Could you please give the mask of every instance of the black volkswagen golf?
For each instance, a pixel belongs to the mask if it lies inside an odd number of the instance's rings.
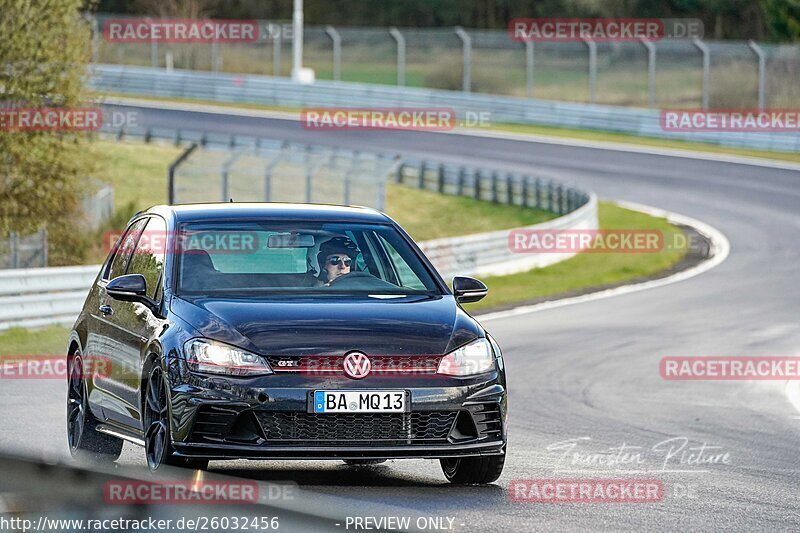
[[[501,476],[506,450],[507,393],[503,358],[496,342],[459,304],[480,300],[488,291],[483,283],[468,277],[454,277],[452,292],[410,237],[389,217],[373,209],[301,204],[226,204],[157,206],[134,216],[103,265],[72,331],[68,352],[67,432],[71,454],[109,460],[118,458],[124,440],[142,445],[151,470],[164,465],[205,468],[212,459],[338,459],[350,464],[369,464],[397,458],[439,458],[446,478],[455,483],[489,483]]]

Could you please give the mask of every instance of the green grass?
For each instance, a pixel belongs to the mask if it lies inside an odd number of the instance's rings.
[[[541,210],[492,203],[465,197],[449,196],[430,191],[425,191],[391,183],[387,189],[386,213],[397,222],[417,241],[477,233],[500,229],[507,229],[535,224],[556,217],[553,213]]]
[[[487,277],[482,279],[489,288],[489,294],[485,299],[474,304],[467,304],[467,309],[471,311],[509,305],[604,285],[614,284],[654,274],[673,266],[685,256],[687,249],[666,246],[663,251],[656,253],[585,253],[551,266],[506,276]],[[674,243],[674,236],[682,232],[680,228],[670,224],[664,219],[625,209],[608,202],[599,202],[599,220],[601,229],[636,229],[657,230],[663,232],[664,243]]]
[[[119,142],[100,140],[91,145],[91,156],[95,162],[95,177],[114,186],[115,209],[125,209],[131,203],[136,211],[158,204],[167,202],[167,171],[170,164],[180,155],[184,148],[163,144],[146,144],[138,142]]]
[[[618,283],[644,276],[651,275],[670,267],[683,258],[686,250],[670,250],[655,254],[583,254],[552,266],[514,275],[482,278],[489,288],[489,295],[483,301],[473,304],[467,304],[467,310],[474,311],[529,301],[540,297],[556,295],[606,284]],[[69,333],[67,328],[53,326],[44,329],[30,330],[14,329],[0,334],[0,355],[14,355],[37,354],[48,355],[64,353]],[[664,220],[621,208],[608,202],[601,202],[599,206],[600,227],[604,229],[652,229],[664,231],[664,243],[672,242],[672,237],[681,231]]]
[[[491,131],[504,131],[515,133],[595,141],[615,142],[636,145],[672,149],[679,149],[691,151],[759,158],[800,163],[800,152],[778,152],[730,147],[708,143],[650,138],[615,132],[532,125],[498,123],[482,128]],[[230,103],[182,98],[154,98],[111,93],[105,96],[167,102],[203,104],[224,107],[291,113],[300,113],[300,108],[273,106],[265,106],[257,104],[237,103]]]
[[[0,334],[0,355],[56,355],[65,354],[69,337],[69,328],[58,326],[49,326],[49,327],[32,330],[20,328],[13,328]]]

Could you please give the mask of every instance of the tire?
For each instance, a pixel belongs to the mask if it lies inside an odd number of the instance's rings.
[[[348,459],[342,461],[349,466],[368,466],[381,464],[387,461],[384,459],[360,459],[356,460]]]
[[[144,406],[145,438],[145,453],[148,467],[153,473],[164,465],[185,468],[201,470],[207,469],[209,461],[205,459],[197,459],[173,456],[174,448],[171,443],[169,393],[168,385],[160,366],[156,363],[151,370],[147,383]]]
[[[104,463],[109,463],[119,458],[123,447],[123,440],[98,432],[96,429],[99,423],[91,413],[88,402],[88,388],[84,378],[83,361],[81,354],[75,354],[70,360],[67,381],[68,386],[67,399],[67,437],[70,453],[73,458]]]
[[[503,470],[505,459],[505,454],[495,456],[471,457],[440,459],[440,462],[444,475],[451,483],[458,484],[487,484],[496,481],[500,476]]]

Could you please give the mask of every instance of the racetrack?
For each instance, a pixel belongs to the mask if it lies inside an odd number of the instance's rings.
[[[266,480],[295,480],[307,490],[362,501],[361,515],[372,515],[369,504],[380,503],[405,509],[408,516],[453,516],[456,531],[613,529],[795,529],[800,527],[800,460],[797,456],[798,413],[785,396],[784,382],[669,382],[659,376],[659,360],[664,356],[721,355],[763,356],[800,355],[800,323],[797,312],[800,299],[800,170],[612,150],[439,133],[370,131],[307,131],[291,120],[140,108],[143,125],[276,138],[452,160],[475,165],[490,164],[575,183],[609,199],[633,201],[681,213],[709,223],[727,235],[732,249],[726,262],[697,277],[661,288],[484,322],[502,345],[509,373],[510,409],[509,454],[503,476],[493,487],[454,487],[446,483],[437,462],[395,461],[379,467],[352,469],[336,463],[292,462],[264,463],[212,463],[211,471]],[[60,382],[8,381],[0,389],[4,408],[0,423],[0,449],[62,457],[67,456],[64,415],[65,388]],[[506,488],[515,479],[589,477],[662,479],[667,495],[656,504],[510,504]],[[642,462],[612,466],[574,466],[547,446],[578,437],[590,437],[575,449],[595,453],[623,445],[641,447]],[[653,445],[674,437],[687,437],[693,447],[704,443],[730,455],[727,464],[698,464],[675,457],[664,464],[664,455],[652,450]],[[120,462],[144,468],[143,450],[127,444]]]

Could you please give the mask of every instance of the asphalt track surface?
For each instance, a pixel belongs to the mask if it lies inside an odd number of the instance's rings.
[[[800,415],[785,394],[785,382],[666,382],[659,376],[659,361],[663,356],[726,355],[755,356],[800,355],[800,267],[800,171],[612,150],[422,132],[311,132],[287,120],[211,115],[205,113],[141,109],[146,125],[268,137],[490,165],[562,179],[595,191],[602,198],[640,202],[697,218],[721,230],[731,242],[730,257],[717,267],[689,280],[641,292],[484,322],[503,347],[509,375],[510,409],[510,443],[504,474],[494,486],[458,487],[447,484],[436,461],[394,461],[378,467],[352,469],[335,462],[212,463],[211,471],[262,480],[294,480],[305,490],[350,501],[362,516],[374,516],[377,506],[390,505],[401,515],[453,517],[455,531],[598,530],[784,530],[800,528],[800,457]],[[0,385],[3,410],[0,419],[0,449],[47,457],[66,457],[63,384],[15,381]],[[544,504],[510,503],[506,487],[515,479],[572,479],[588,477],[661,479],[666,491],[661,504]],[[592,466],[573,461],[550,449],[555,443],[583,438],[574,451],[597,453],[623,445],[641,461]],[[688,439],[687,447],[718,447],[699,454],[666,457],[667,439],[677,448],[682,437]],[[142,449],[126,444],[120,464],[144,468]],[[704,462],[726,452],[728,461]]]

